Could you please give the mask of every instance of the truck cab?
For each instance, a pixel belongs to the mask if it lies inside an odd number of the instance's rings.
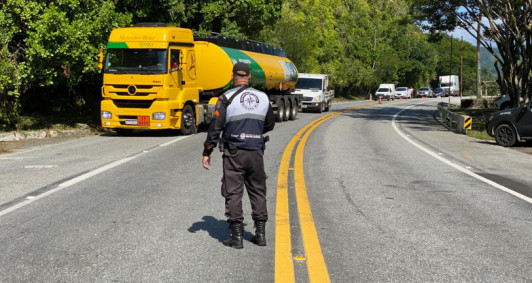
[[[396,91],[395,90],[395,84],[380,84],[375,94],[376,97],[381,99],[394,100]]]
[[[302,107],[302,111],[313,110],[318,112],[329,111],[334,95],[334,90],[331,89],[328,83],[328,75],[322,74],[299,73],[297,82],[294,91],[291,93],[298,94],[303,94],[301,109]]]

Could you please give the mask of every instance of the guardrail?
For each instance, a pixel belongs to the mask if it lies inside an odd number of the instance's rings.
[[[447,125],[452,129],[462,134],[466,134],[468,129],[471,130],[472,121],[472,117],[465,115],[460,115],[448,110],[448,103],[439,102],[437,107],[441,118],[442,122]]]

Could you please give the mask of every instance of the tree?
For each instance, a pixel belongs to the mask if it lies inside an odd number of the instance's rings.
[[[113,1],[90,0],[80,1],[63,0],[51,1],[6,0],[0,8],[0,37],[3,47],[0,53],[0,57],[8,67],[0,69],[0,80],[3,84],[0,88],[0,96],[6,98],[6,93],[11,96],[11,106],[15,112],[19,112],[18,105],[29,111],[45,111],[49,106],[59,110],[62,105],[69,107],[73,98],[81,101],[95,97],[94,93],[83,93],[85,88],[80,86],[81,83],[99,81],[97,56],[99,48],[105,46],[111,28],[126,25],[130,20],[130,15],[115,13]],[[13,118],[8,122],[13,124]],[[99,89],[95,89],[96,95]]]
[[[261,31],[268,26],[273,26],[279,17],[283,0],[249,0],[245,1],[241,0],[207,0],[203,1],[189,0],[150,0],[146,1],[130,0],[115,0],[117,11],[124,13],[131,13],[133,16],[132,23],[145,22],[161,22],[180,27],[193,29],[194,31],[225,33],[225,34],[236,35],[256,40],[260,35]]]
[[[463,0],[445,1],[413,0],[413,8],[420,13],[419,20],[426,20],[429,24],[423,26],[432,33],[452,30],[456,27],[462,28],[479,40],[480,44],[488,50],[494,57],[496,61],[495,66],[497,73],[497,81],[503,93],[509,94],[514,105],[530,101],[532,94],[532,80],[530,76],[532,69],[532,0]],[[477,35],[477,25],[480,25],[482,32]]]

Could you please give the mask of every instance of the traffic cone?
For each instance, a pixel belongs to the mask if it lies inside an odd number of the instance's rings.
[[[378,104],[382,104],[382,98],[379,96]]]

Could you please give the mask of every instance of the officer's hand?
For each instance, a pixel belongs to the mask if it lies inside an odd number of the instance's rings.
[[[206,170],[210,170],[210,166],[211,162],[210,156],[203,156],[203,158],[202,162],[203,166]]]

